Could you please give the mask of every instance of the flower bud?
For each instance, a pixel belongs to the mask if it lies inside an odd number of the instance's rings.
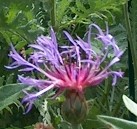
[[[73,90],[71,90],[67,92],[66,99],[62,105],[62,114],[64,118],[64,119],[73,124],[78,124],[82,122],[84,119],[85,121],[85,118],[87,114],[88,109],[86,101],[84,96],[83,93],[78,92]]]

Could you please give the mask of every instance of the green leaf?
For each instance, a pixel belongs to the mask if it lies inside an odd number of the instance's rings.
[[[137,104],[130,99],[125,95],[123,95],[123,100],[125,104],[125,105],[130,112],[137,116]]]
[[[13,82],[14,73],[13,73],[9,75],[6,80],[6,84],[12,84]]]
[[[62,21],[65,15],[66,11],[69,7],[70,3],[70,1],[66,0],[62,0],[58,2],[57,5],[57,21],[59,26]]]
[[[130,13],[129,14],[131,21],[130,19],[131,24],[132,38],[134,45],[135,48],[137,48],[137,4],[136,0],[132,0],[130,8]]]
[[[22,128],[14,127],[16,126],[12,126],[5,129],[20,129]]]
[[[113,14],[113,12],[118,12],[116,11],[120,12],[120,6],[124,4],[125,2],[126,4],[126,0],[121,1],[113,0],[105,0],[105,2],[101,0],[92,1],[92,0],[85,1],[83,0],[76,0],[75,5],[74,5],[71,7],[70,8],[73,13],[77,16],[74,20],[77,21],[77,19],[79,19],[78,22],[82,23],[83,20],[83,23],[86,19],[90,19],[90,18],[94,19],[94,18],[105,19],[109,21],[110,23],[110,17],[113,21],[114,22],[115,20]],[[91,22],[90,20],[89,25]]]
[[[4,81],[4,76],[0,77],[0,86],[2,86]]]
[[[40,23],[37,17],[37,14],[40,10],[39,3],[41,2],[30,0],[15,0],[13,1],[9,0],[3,1],[5,0],[0,0],[0,34],[3,36],[1,37],[7,41],[2,43],[4,44],[8,44],[12,42],[12,43],[17,45],[19,46],[17,47],[22,49],[27,43],[34,41],[34,40],[37,36],[43,32],[43,28],[42,28]],[[19,50],[21,50],[20,49],[16,49]]]
[[[20,97],[22,90],[26,88],[26,86],[19,84],[10,84],[0,87],[0,111],[5,108],[9,105],[13,103]]]
[[[98,115],[98,117],[97,115],[98,119],[107,125],[111,126],[113,129],[137,129],[137,123],[130,121],[118,118],[108,116]]]

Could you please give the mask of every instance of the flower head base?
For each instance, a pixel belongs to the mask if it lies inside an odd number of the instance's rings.
[[[6,68],[12,69],[19,67],[24,67],[19,71],[29,72],[34,70],[44,75],[46,77],[43,79],[39,79],[28,77],[19,76],[19,81],[24,84],[34,87],[36,87],[40,90],[36,93],[30,93],[32,94],[27,93],[26,97],[23,100],[23,102],[29,102],[29,106],[28,110],[30,110],[34,100],[38,97],[45,93],[49,90],[56,87],[59,88],[59,92],[54,96],[56,96],[63,92],[65,89],[70,90],[74,90],[77,92],[83,92],[83,89],[90,86],[96,86],[109,76],[112,75],[113,79],[112,85],[116,85],[117,77],[122,77],[123,72],[119,71],[112,71],[110,68],[112,65],[119,61],[121,56],[124,52],[119,49],[114,39],[108,32],[104,33],[96,24],[92,24],[89,26],[89,30],[87,34],[87,41],[82,40],[81,38],[77,36],[77,39],[73,39],[68,32],[64,32],[70,43],[70,46],[58,46],[55,34],[51,27],[51,37],[46,36],[42,36],[38,37],[35,44],[28,45],[35,50],[34,51],[27,60],[21,57],[16,51],[11,44],[12,52],[8,55],[15,60],[11,65]],[[96,42],[102,43],[102,48],[96,52],[93,47],[93,42],[97,41]],[[98,32],[95,37],[91,32],[94,27]],[[110,60],[108,57],[111,51],[111,62],[104,63],[105,59]]]
[[[69,91],[68,91],[66,95],[66,99],[62,105],[61,109],[62,113],[62,114],[65,119],[66,120],[72,124],[78,124],[84,121],[87,115],[88,111],[88,106],[84,96],[85,95],[78,92],[71,90]]]

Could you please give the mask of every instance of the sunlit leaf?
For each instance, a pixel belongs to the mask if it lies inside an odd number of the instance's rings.
[[[123,100],[125,104],[125,105],[130,112],[137,116],[137,104],[130,99],[125,95],[123,95]]]

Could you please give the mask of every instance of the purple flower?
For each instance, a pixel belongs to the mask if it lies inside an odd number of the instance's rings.
[[[59,89],[58,93],[55,96],[59,95],[61,93],[65,90],[74,90],[78,92],[82,92],[86,87],[95,86],[99,84],[105,79],[111,75],[113,79],[112,85],[115,85],[117,81],[117,77],[122,77],[123,72],[119,71],[112,71],[110,68],[111,66],[119,61],[121,56],[124,52],[119,49],[113,37],[108,32],[104,33],[96,24],[91,24],[87,33],[87,41],[82,40],[81,38],[77,36],[77,39],[73,39],[68,32],[64,32],[70,44],[69,46],[58,46],[55,34],[51,27],[50,37],[46,36],[42,36],[38,37],[35,44],[28,45],[35,50],[34,51],[27,60],[21,57],[17,52],[11,44],[12,52],[8,55],[15,61],[10,65],[6,67],[10,69],[21,67],[20,71],[29,72],[34,70],[41,74],[43,74],[45,78],[43,79],[39,79],[28,77],[18,76],[19,81],[24,84],[34,87],[38,88],[38,91],[35,93],[29,93],[25,92],[26,96],[23,100],[23,102],[27,102],[29,107],[28,106],[28,111],[30,110],[33,103],[35,99],[50,90],[50,89],[57,88]],[[100,43],[102,47],[101,50],[95,51],[93,45],[96,42]],[[97,29],[98,34],[97,32],[96,36],[91,33],[93,28]],[[109,55],[111,52],[111,62]]]

